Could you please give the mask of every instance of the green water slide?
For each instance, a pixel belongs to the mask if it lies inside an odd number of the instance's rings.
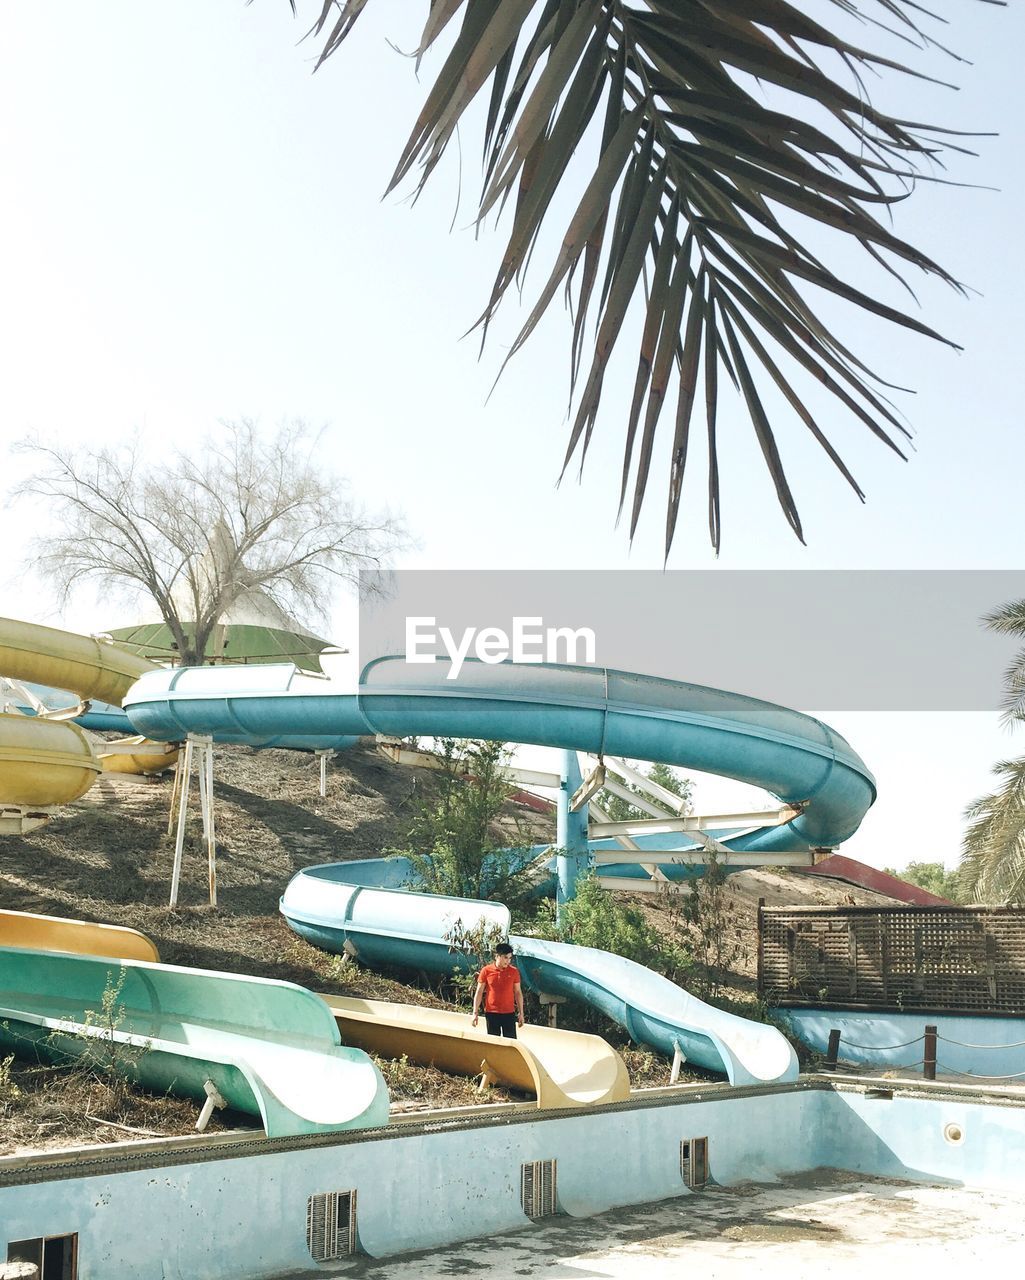
[[[213,1089],[231,1108],[259,1116],[269,1138],[386,1125],[389,1105],[384,1079],[363,1051],[342,1046],[334,1018],[325,1003],[306,989],[290,983],[139,961],[0,946],[0,1049],[66,1062],[70,1057],[108,1064],[155,1090],[206,1100]]]

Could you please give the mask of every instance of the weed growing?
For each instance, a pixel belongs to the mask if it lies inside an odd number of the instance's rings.
[[[6,1117],[14,1104],[21,1096],[21,1092],[15,1080],[13,1070],[15,1060],[13,1054],[0,1059],[0,1117]]]
[[[691,970],[691,955],[683,941],[668,940],[648,923],[637,908],[621,901],[601,886],[596,874],[587,874],[579,880],[575,898],[558,909],[551,900],[542,900],[532,921],[524,921],[523,931],[539,937],[608,951],[639,963],[675,981],[682,981]]]

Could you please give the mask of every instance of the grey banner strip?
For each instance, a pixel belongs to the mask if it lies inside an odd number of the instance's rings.
[[[407,653],[410,619],[417,619],[419,651],[446,656],[441,628],[472,657],[478,642],[488,654],[502,653],[502,636],[512,637],[517,620],[532,620],[533,652],[542,651],[548,628],[594,633],[593,665],[729,690],[805,711],[995,711],[1000,705],[1005,671],[1023,642],[988,629],[981,619],[1008,602],[1025,598],[1025,571],[984,570],[882,571],[584,571],[406,571],[363,577],[359,640],[361,666],[389,653]]]

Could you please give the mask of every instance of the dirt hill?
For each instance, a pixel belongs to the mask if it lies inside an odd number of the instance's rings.
[[[195,799],[191,810],[178,910],[167,909],[174,841],[167,831],[172,780],[106,775],[83,799],[60,810],[47,826],[25,836],[0,840],[0,907],[131,926],[154,938],[164,962],[271,977],[345,995],[444,1006],[443,985],[410,985],[411,974],[381,974],[339,963],[292,934],[278,913],[278,898],[295,872],[315,863],[372,857],[402,846],[420,797],[436,786],[437,774],[392,763],[367,744],[330,761],[326,799],[319,797],[319,765],[313,757],[285,751],[229,747],[217,748],[214,785],[218,851],[218,909],[208,908],[206,858]],[[6,1109],[0,1152],[48,1141],[103,1141],[120,1135],[95,1118],[163,1132],[192,1126],[193,1104],[112,1102],[99,1082],[69,1081],[63,1097],[60,1071],[15,1066],[15,1083],[23,1093],[15,1107],[0,1089],[0,1118]],[[748,871],[729,878],[729,897],[743,930],[753,939],[758,897],[772,904],[889,901],[832,881]],[[479,1101],[471,1083],[400,1063],[382,1063],[393,1095],[408,1106]],[[505,822],[510,835],[518,825],[537,843],[554,838],[553,822],[524,807],[510,805]],[[621,1044],[635,1083],[664,1083],[667,1065],[650,1053]],[[743,991],[753,988],[753,948],[749,947],[725,985]],[[657,926],[661,921],[661,907],[650,896],[635,900]]]

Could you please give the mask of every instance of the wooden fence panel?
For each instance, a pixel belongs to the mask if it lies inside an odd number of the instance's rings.
[[[895,1011],[913,1010],[1025,1016],[1025,908],[947,907],[759,908],[759,991],[763,999],[783,1006],[856,1007]]]

